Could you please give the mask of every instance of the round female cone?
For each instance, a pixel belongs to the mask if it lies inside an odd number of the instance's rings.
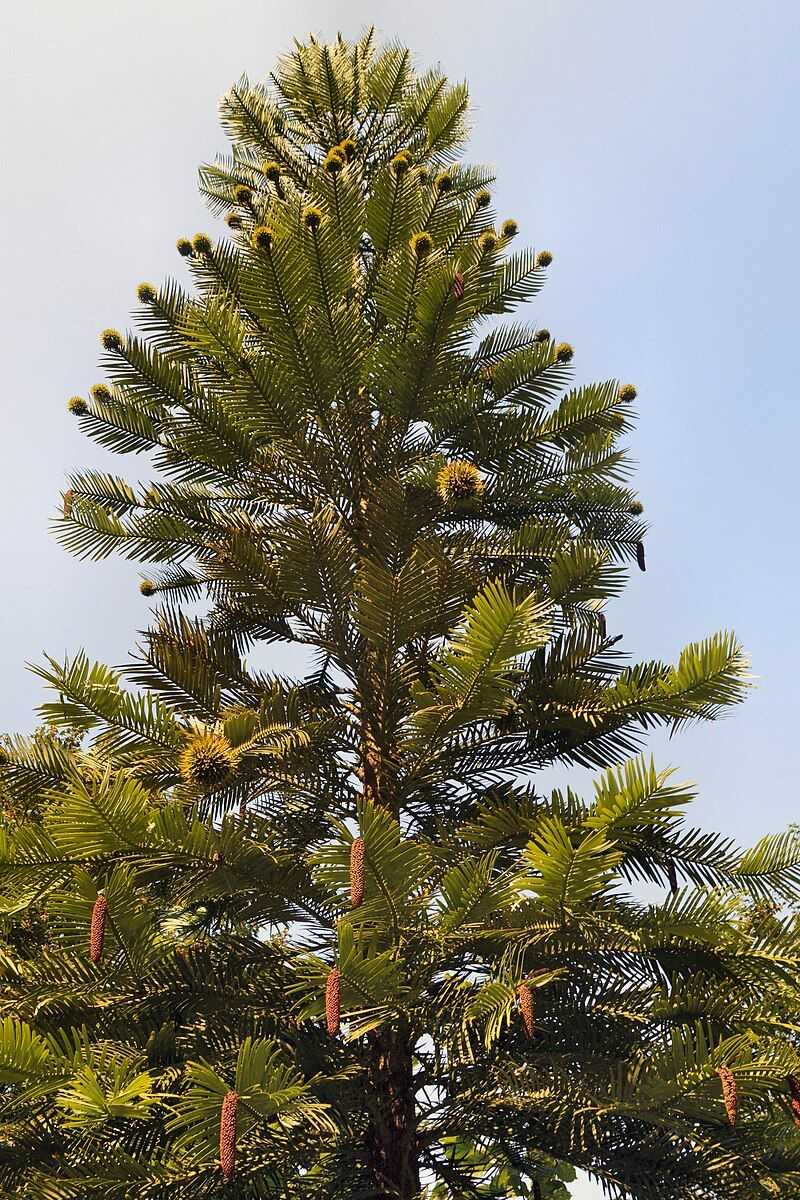
[[[149,579],[141,580],[140,587],[140,593],[146,597],[150,597],[154,595],[157,589],[155,583]]]
[[[104,348],[111,351],[117,351],[121,350],[123,342],[122,335],[116,329],[111,328],[104,330],[101,334],[101,342]]]
[[[628,512],[630,515],[637,516],[642,514],[644,510],[644,507],[641,501],[636,500],[632,502],[628,508]]]
[[[248,205],[252,199],[252,189],[245,185],[238,185],[234,190],[234,198],[237,203],[241,205]]]
[[[449,192],[453,187],[453,180],[452,176],[449,172],[445,171],[439,174],[435,180],[435,186],[438,192],[442,193]]]
[[[223,1100],[220,1118],[219,1141],[220,1166],[224,1177],[227,1182],[232,1181],[235,1175],[236,1161],[236,1123],[238,1100],[238,1094],[232,1090],[226,1093]]]
[[[717,1073],[721,1081],[723,1100],[729,1125],[733,1128],[736,1124],[738,1111],[738,1102],[736,1082],[732,1072],[728,1067],[724,1066],[717,1069]]]
[[[483,189],[478,191],[475,197],[476,206],[479,208],[483,208],[488,207],[491,202],[491,194],[487,189]]]
[[[497,235],[494,230],[485,230],[478,239],[478,244],[482,253],[488,253],[494,250],[497,244]]]
[[[137,290],[137,296],[140,302],[145,303],[153,303],[157,297],[157,291],[153,284],[143,282],[138,285]]]
[[[240,229],[242,226],[242,219],[234,212],[230,212],[225,216],[225,221],[229,228],[236,230]]]
[[[105,895],[99,895],[96,900],[92,909],[90,930],[89,949],[91,962],[95,965],[99,964],[103,952],[108,910],[108,904]]]
[[[207,256],[211,254],[212,248],[211,240],[207,234],[201,233],[197,233],[192,240],[193,251],[200,256]]]
[[[555,356],[557,361],[561,363],[567,363],[573,358],[574,352],[573,347],[568,343],[560,343],[555,350]]]
[[[314,206],[309,206],[304,210],[303,217],[304,224],[311,232],[315,232],[320,226],[323,218],[323,214],[321,210]]]
[[[542,250],[537,255],[536,260],[536,266],[540,268],[546,268],[553,262],[553,256],[551,252],[547,250]]]
[[[364,867],[365,851],[365,846],[363,837],[358,837],[351,843],[350,863],[351,906],[356,909],[362,904],[364,897],[364,891],[365,871]]]
[[[354,139],[348,137],[341,142],[338,147],[344,155],[347,162],[351,162],[355,158],[357,151],[357,145]]]
[[[275,161],[269,161],[264,163],[262,169],[265,176],[270,182],[276,183],[280,180],[281,170],[280,164]]]
[[[790,1096],[790,1105],[793,1118],[796,1125],[800,1128],[800,1077],[791,1074],[787,1079]]]
[[[642,541],[636,542],[636,556],[638,567],[642,572],[646,572],[646,564],[644,544]]]
[[[418,259],[426,256],[431,250],[433,246],[433,241],[431,235],[426,231],[420,231],[413,234],[409,241],[411,249]]]
[[[437,475],[437,490],[440,497],[445,503],[453,504],[479,498],[485,490],[485,485],[479,471],[472,463],[462,460],[457,460],[447,464]]]
[[[192,244],[190,240],[185,238],[179,238],[176,243],[177,250],[181,256],[186,257],[190,256],[192,253]]]
[[[99,383],[94,385],[90,389],[90,394],[95,401],[101,403],[109,403],[112,398],[110,389],[105,384]]]
[[[548,343],[551,339],[550,330],[543,328],[538,330],[534,336],[534,341],[539,344]]]
[[[328,975],[326,983],[325,1003],[326,1019],[326,1026],[329,1036],[333,1037],[337,1036],[340,1030],[341,994],[341,976],[338,968],[333,968]]]
[[[631,402],[637,397],[637,390],[633,384],[625,384],[620,387],[618,395],[620,400],[626,402]]]
[[[517,235],[519,228],[517,221],[509,218],[508,220],[504,221],[501,227],[501,235],[503,238],[510,239]]]
[[[253,231],[252,243],[255,248],[260,250],[269,251],[273,245],[274,235],[273,230],[267,226],[259,226]]]
[[[221,785],[232,775],[236,761],[235,751],[224,736],[214,733],[201,733],[193,738],[181,753],[179,760],[179,771],[184,780],[194,786],[206,789]]]
[[[323,163],[323,168],[327,174],[335,175],[342,171],[345,165],[345,154],[337,147],[333,147],[327,154]]]
[[[521,983],[517,989],[517,1000],[526,1035],[529,1039],[533,1038],[535,1030],[534,1008],[532,987],[525,983]]]
[[[390,166],[395,176],[399,177],[406,174],[412,165],[412,161],[410,151],[406,150],[401,150],[391,160]]]
[[[85,415],[88,411],[88,406],[83,398],[79,396],[74,396],[67,402],[67,407],[69,412],[76,416],[80,416]]]

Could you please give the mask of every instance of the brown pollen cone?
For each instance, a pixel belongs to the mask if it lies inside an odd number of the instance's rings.
[[[97,965],[102,957],[106,928],[108,904],[105,896],[99,894],[92,909],[89,946],[90,958],[93,964]]]
[[[644,542],[639,541],[636,545],[636,557],[639,568],[643,573],[646,569]]]
[[[796,1125],[800,1126],[800,1077],[794,1075],[790,1075],[787,1080],[790,1094],[790,1105],[793,1118]]]
[[[455,275],[453,285],[453,294],[456,299],[461,299],[464,294],[464,278],[462,272],[457,272]]]
[[[221,1169],[226,1181],[230,1182],[234,1178],[236,1163],[236,1120],[238,1100],[238,1094],[232,1090],[227,1092],[223,1100],[220,1118],[219,1144]]]
[[[677,893],[679,889],[676,869],[675,864],[673,859],[669,858],[666,862],[666,870],[671,893],[673,894]]]
[[[351,843],[350,863],[351,906],[356,909],[362,904],[364,897],[364,858],[365,848],[363,838],[358,837]]]
[[[527,983],[522,983],[517,988],[517,999],[520,1012],[527,1037],[532,1038],[535,1032],[534,1009],[533,993],[531,988]]]
[[[733,1073],[728,1067],[723,1066],[717,1069],[717,1073],[721,1079],[723,1100],[729,1124],[732,1128],[736,1125],[738,1108],[738,1103],[736,1083]]]
[[[338,968],[333,968],[328,975],[326,983],[325,1003],[326,1011],[326,1025],[329,1036],[333,1037],[337,1036],[340,1030],[341,986],[341,976]]]

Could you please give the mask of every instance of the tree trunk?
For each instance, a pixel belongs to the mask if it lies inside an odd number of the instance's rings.
[[[410,1033],[404,1021],[392,1028],[381,1029],[370,1036],[368,1074],[369,1098],[372,1114],[367,1137],[368,1156],[377,1196],[382,1200],[410,1200],[421,1190],[416,1139],[416,1114]]]
[[[366,1141],[368,1162],[377,1200],[411,1200],[420,1192],[411,1032],[406,1021],[398,1015],[386,1026],[368,1035],[367,1058],[367,1081],[370,1118]],[[374,697],[374,681],[381,676],[371,651],[367,650],[362,694],[370,697],[369,711],[364,715],[362,707],[361,748],[362,785],[365,797],[391,814],[395,821],[400,820],[394,788],[395,762],[391,736],[387,736],[384,704]]]

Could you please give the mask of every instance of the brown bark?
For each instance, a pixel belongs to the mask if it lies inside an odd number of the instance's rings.
[[[410,1200],[420,1191],[420,1182],[416,1130],[416,1113],[410,1031],[404,1022],[398,1022],[397,1026],[379,1030],[369,1037],[368,1080],[372,1115],[367,1135],[367,1149],[370,1168],[378,1196],[383,1200]]]

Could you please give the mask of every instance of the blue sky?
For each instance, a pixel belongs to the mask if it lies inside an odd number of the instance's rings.
[[[746,842],[796,819],[800,749],[795,716],[798,665],[797,448],[800,421],[792,354],[800,267],[797,233],[800,6],[792,0],[660,0],[556,0],[307,2],[236,0],[81,0],[79,6],[41,0],[36,5],[5,5],[0,20],[0,74],[4,113],[0,141],[5,177],[0,225],[4,391],[0,469],[4,490],[0,729],[29,728],[40,691],[23,662],[85,648],[92,656],[119,664],[148,616],[134,563],[76,564],[47,532],[68,468],[108,461],[80,437],[64,403],[97,380],[98,330],[126,324],[138,281],[181,272],[174,238],[213,227],[196,193],[196,166],[227,147],[216,118],[216,99],[241,72],[263,77],[294,36],[356,34],[368,23],[411,44],[423,65],[438,60],[452,77],[468,77],[475,107],[470,158],[496,167],[498,211],[519,221],[521,236],[556,255],[535,317],[575,347],[578,379],[619,377],[639,387],[641,421],[631,440],[649,521],[648,570],[609,611],[609,625],[634,655],[673,658],[685,642],[733,626],[751,652],[757,685],[749,702],[726,722],[653,743],[659,763],[672,763],[699,787],[695,819]]]

